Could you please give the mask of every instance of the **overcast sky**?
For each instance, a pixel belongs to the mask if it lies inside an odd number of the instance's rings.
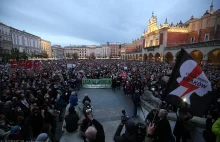
[[[108,41],[111,42],[130,43],[132,39],[139,38],[146,28],[153,11],[158,18],[158,25],[163,24],[167,16],[167,18],[169,23],[176,23],[181,20],[185,22],[190,19],[191,15],[194,15],[194,17],[199,18],[204,14],[206,10],[209,10],[212,0],[0,0],[0,22],[12,27],[29,32],[51,42],[52,45],[59,44],[63,46],[70,45],[75,45],[104,44]],[[215,10],[220,8],[220,0],[213,0]]]

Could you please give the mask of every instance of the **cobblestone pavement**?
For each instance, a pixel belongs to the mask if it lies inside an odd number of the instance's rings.
[[[78,92],[78,98],[82,100],[85,94],[89,94],[87,95],[91,98],[93,109],[93,114],[94,118],[100,122],[103,126],[105,132],[106,142],[113,142],[113,137],[116,130],[119,124],[120,124],[121,112],[124,108],[129,116],[133,116],[132,115],[133,104],[130,97],[126,97],[123,93],[124,92],[119,90],[113,91],[110,89],[83,89]],[[60,121],[57,126],[56,140],[62,142],[83,142],[82,138],[80,137],[79,133],[72,134],[64,133],[61,132],[61,127],[62,123]],[[194,142],[197,142],[198,139],[200,141],[198,142],[202,142],[205,140],[202,140],[200,135],[197,140],[194,139]],[[175,122],[171,121],[170,121],[172,129],[173,129]],[[143,121],[138,117],[133,120],[135,121]],[[145,116],[147,115],[146,113]]]

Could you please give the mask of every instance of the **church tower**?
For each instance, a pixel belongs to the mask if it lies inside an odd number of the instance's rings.
[[[163,27],[169,27],[168,22],[166,17],[165,24],[164,22]]]
[[[152,15],[149,21],[148,28],[148,33],[149,33],[158,29],[157,24],[157,17],[153,15],[155,14],[153,12]]]
[[[214,13],[213,4],[213,0],[210,7],[210,12],[208,13],[213,14]]]

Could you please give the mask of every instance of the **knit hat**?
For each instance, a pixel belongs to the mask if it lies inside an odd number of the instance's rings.
[[[47,140],[48,139],[48,135],[46,133],[42,133],[37,137],[36,142],[43,142]]]
[[[70,95],[72,95],[76,96],[76,92],[74,91],[70,93],[72,94]]]
[[[76,96],[72,96],[71,94],[69,101],[71,106],[75,106],[78,105],[78,98]]]

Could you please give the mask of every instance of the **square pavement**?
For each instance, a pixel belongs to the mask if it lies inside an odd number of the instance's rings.
[[[121,112],[123,109],[126,110],[128,116],[132,116],[133,110],[133,104],[131,98],[124,95],[123,91],[121,90],[112,91],[112,89],[81,89],[78,93],[78,98],[82,101],[86,93],[89,97],[90,97],[92,106],[93,106],[93,118],[97,120],[103,125],[105,133],[105,141],[108,142],[113,142],[113,137],[120,122],[121,117],[122,113]],[[62,121],[61,123],[60,121],[57,126],[56,140],[62,142],[83,142],[83,139],[81,138],[79,133],[71,134],[61,132]],[[203,130],[199,129],[198,130],[194,135],[194,142],[204,142],[201,135],[202,135],[202,131]],[[138,118],[132,119],[136,122],[143,122],[143,121],[140,117],[136,117]],[[170,120],[170,124],[173,130],[175,123],[175,122],[171,121]],[[121,134],[125,131],[123,127]],[[143,112],[138,111],[138,114],[141,114]],[[145,112],[145,116],[146,116],[148,112]]]

